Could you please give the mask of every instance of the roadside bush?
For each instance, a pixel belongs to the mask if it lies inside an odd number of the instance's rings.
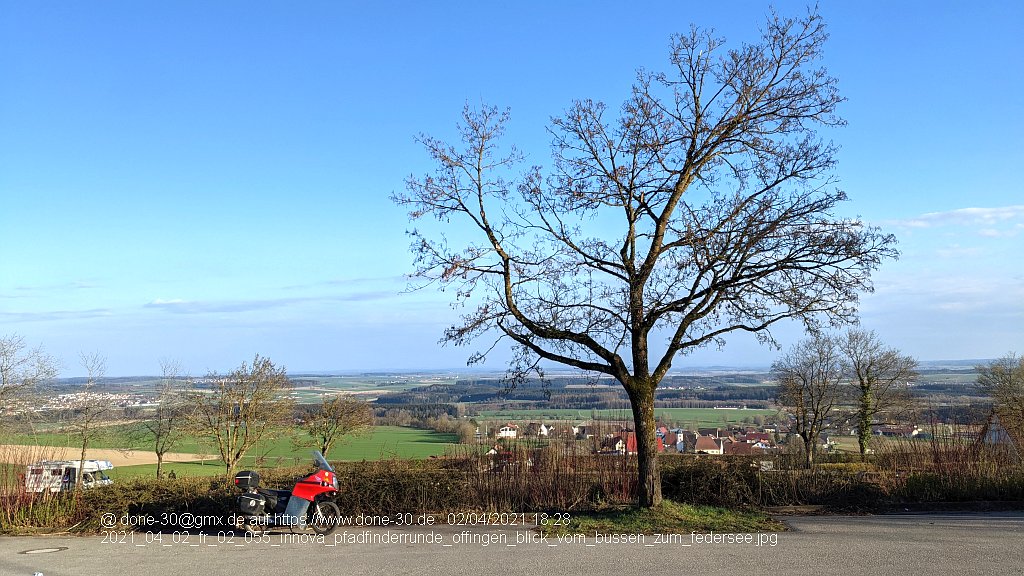
[[[337,502],[344,515],[382,515],[398,513],[429,513],[462,510],[473,507],[465,475],[456,468],[453,462],[442,460],[420,460],[397,460],[345,463],[336,466],[340,485],[340,492]]]
[[[1024,472],[1018,469],[991,475],[968,473],[954,475],[934,473],[916,473],[909,475],[897,495],[899,501],[921,503],[948,502],[952,503],[969,502],[1024,502]]]
[[[84,491],[81,495],[81,506],[73,519],[74,531],[92,532],[100,529],[102,514],[112,514],[119,519],[125,515],[136,517],[149,515],[157,521],[151,525],[138,527],[142,529],[183,529],[176,517],[184,513],[221,518],[226,522],[233,511],[232,506],[238,491],[221,477],[203,478],[156,479],[147,477],[130,479],[102,488]]]
[[[45,493],[26,493],[24,489],[26,467],[31,463],[55,458],[56,452],[53,448],[29,446],[1,446],[0,451],[0,533],[6,533],[34,526],[47,526],[63,522],[63,518],[73,515],[78,502],[63,495]]]
[[[80,506],[79,499],[72,494],[41,494],[5,493],[0,496],[0,509],[3,513],[0,517],[0,534],[18,533],[39,528],[59,530],[69,525],[69,519],[75,517]]]
[[[752,459],[748,457],[728,457],[680,455],[665,459],[662,469],[663,495],[676,501],[699,505],[708,505],[738,508],[755,508],[777,506],[821,505],[840,510],[867,510],[882,507],[888,500],[886,492],[880,484],[866,478],[865,464],[838,464],[824,465],[812,470],[760,470],[760,463],[763,459]]]
[[[660,459],[661,467],[663,495],[667,498],[684,503],[734,507],[751,507],[759,505],[759,496],[756,492],[758,485],[754,462],[747,458],[680,455]]]
[[[633,502],[635,497],[637,477],[636,459],[619,455],[595,455],[581,449],[574,441],[558,441],[538,446],[525,443],[513,443],[502,446],[496,454],[467,454],[459,458],[467,473],[474,509],[505,512],[561,511],[586,510]]]
[[[172,480],[159,480],[152,478],[135,478],[98,489],[85,490],[79,493],[72,492],[31,494],[20,496],[9,494],[4,498],[20,498],[21,504],[15,513],[0,517],[0,532],[43,531],[50,533],[73,532],[95,532],[105,527],[101,520],[106,513],[120,519],[126,514],[135,517],[147,515],[157,520],[153,525],[135,526],[140,529],[160,529],[162,521],[169,515],[187,512],[198,515],[228,517],[231,513],[235,490],[221,478],[187,478]]]
[[[817,505],[824,506],[834,511],[870,511],[885,507],[889,501],[888,492],[881,483],[867,479],[862,472],[843,469],[817,469],[813,470],[774,471],[761,473],[758,477],[758,484],[761,506],[788,506]]]

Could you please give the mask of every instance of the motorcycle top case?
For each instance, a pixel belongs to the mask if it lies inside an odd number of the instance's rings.
[[[242,471],[235,475],[234,480],[235,485],[242,489],[254,488],[259,485],[259,474],[255,471]]]
[[[243,515],[259,515],[264,514],[266,502],[262,494],[244,494],[238,498],[238,506]]]

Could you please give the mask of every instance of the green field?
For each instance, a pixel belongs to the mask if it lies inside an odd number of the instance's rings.
[[[402,427],[380,426],[371,429],[367,434],[345,437],[332,448],[329,459],[333,461],[372,460],[395,458],[405,458],[416,459],[445,454],[453,450],[457,439],[455,435]],[[247,458],[243,459],[243,464],[254,465],[257,455],[271,463],[278,459],[286,464],[307,462],[310,448],[301,446],[296,447],[288,435],[278,432],[257,444]],[[0,436],[0,444],[10,444],[56,446],[75,446],[75,438],[69,434],[48,432],[37,434],[19,434]],[[93,448],[119,449],[129,447],[143,451],[148,449],[142,442],[129,446],[126,426],[112,427],[104,437],[89,445]],[[208,475],[218,473],[223,469],[219,463],[209,459],[205,464],[183,464],[175,463],[167,468],[175,468],[177,474]],[[210,446],[203,446],[195,437],[187,437],[171,450],[175,452],[212,455],[217,451]],[[155,464],[119,468],[114,472],[124,475],[146,475],[155,473]]]
[[[458,441],[454,434],[440,434],[432,431],[392,426],[376,426],[365,434],[345,437],[338,441],[328,456],[330,460],[374,460],[392,458],[423,458],[435,455],[442,455]],[[298,457],[305,461],[310,448],[301,446],[296,447],[292,439],[282,433],[268,435],[269,439],[262,440],[254,446],[252,453],[263,458]],[[186,439],[176,447],[174,451],[201,454],[211,454],[216,451],[211,445],[203,445],[195,437]],[[309,438],[300,434],[294,438],[304,442]]]
[[[181,462],[165,463],[162,469],[165,475],[173,470],[177,477],[215,476],[224,474],[224,466],[218,461],[207,461],[202,464],[195,462]],[[114,480],[138,477],[155,477],[156,464],[146,464],[148,465],[126,466],[116,467],[106,473]]]
[[[739,424],[749,417],[775,415],[777,411],[762,409],[739,409],[727,408],[723,409],[705,408],[659,408],[654,410],[656,419],[666,422],[675,422],[683,426],[702,427],[714,427],[731,424]],[[548,422],[558,421],[575,422],[587,421],[595,417],[604,420],[632,420],[632,412],[627,409],[603,410],[543,409],[521,410],[481,411],[479,419]]]
[[[80,441],[69,431],[54,430],[57,424],[36,425],[35,432],[8,433],[0,434],[0,444],[31,445],[59,447],[73,447],[80,446]],[[89,443],[89,448],[106,449],[120,449],[130,447],[127,437],[130,424],[105,427],[102,434]],[[186,449],[174,451],[191,452]]]

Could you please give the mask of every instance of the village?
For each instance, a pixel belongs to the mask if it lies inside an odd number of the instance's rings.
[[[655,432],[657,453],[719,456],[764,456],[799,451],[800,438],[784,424],[767,424],[756,426],[738,424],[699,428],[692,430],[658,423]],[[630,421],[593,421],[574,425],[531,422],[520,424],[509,422],[494,428],[477,429],[477,439],[481,442],[490,441],[494,444],[488,454],[508,454],[508,446],[516,441],[573,440],[591,447],[591,454],[635,456],[638,452],[637,437]],[[888,424],[872,426],[871,436],[877,442],[902,440],[924,442],[935,440],[968,444],[1015,445],[1013,436],[1001,424],[997,415],[993,414],[984,423],[971,425],[940,424],[926,428],[916,424]],[[822,433],[817,440],[816,453],[823,454],[845,451],[856,451],[856,427],[846,427]]]
[[[730,427],[700,428],[695,431],[658,425],[656,431],[657,452],[721,455],[753,455],[777,452],[779,448],[776,438],[779,431],[775,426],[751,427],[734,426]],[[590,441],[594,453],[608,455],[637,455],[637,435],[628,423],[602,421],[569,426],[530,422],[523,426],[510,422],[500,427],[493,433],[498,442],[522,439],[546,439],[567,438],[579,441]],[[491,450],[500,451],[500,444]]]

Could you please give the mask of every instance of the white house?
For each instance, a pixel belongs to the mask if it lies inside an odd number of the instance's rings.
[[[518,426],[512,423],[508,423],[500,428],[497,433],[497,438],[502,438],[513,439],[517,438],[518,434]]]

